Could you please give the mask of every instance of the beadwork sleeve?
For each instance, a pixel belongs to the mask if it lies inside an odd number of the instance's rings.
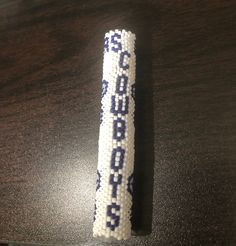
[[[102,84],[99,142],[97,176],[95,206],[93,232],[93,236],[98,236],[113,237],[119,240],[128,238],[131,234],[131,208],[132,204],[134,156],[134,113],[135,105],[134,94],[136,57],[134,52],[135,46],[135,34],[125,30],[114,30],[105,34],[104,43],[103,77]]]

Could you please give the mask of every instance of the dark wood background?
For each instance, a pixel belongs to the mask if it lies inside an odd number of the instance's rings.
[[[105,245],[104,241],[92,238],[92,228],[96,174],[103,50],[103,36],[108,29],[125,28],[137,34],[137,77],[135,181],[134,191],[133,226],[135,236],[121,245],[220,245],[231,246],[236,245],[236,62],[236,1],[132,1],[88,0],[80,1],[32,0],[1,0],[0,5],[0,242],[21,242],[45,244]]]

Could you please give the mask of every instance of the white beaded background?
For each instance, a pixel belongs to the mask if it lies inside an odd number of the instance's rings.
[[[97,188],[95,202],[95,209],[93,229],[93,235],[98,236],[113,237],[119,240],[129,238],[131,234],[131,223],[132,189],[134,157],[134,110],[135,106],[134,99],[135,68],[136,64],[136,59],[134,51],[135,45],[135,34],[125,30],[114,30],[105,34],[104,56],[103,67],[103,85],[101,105],[101,117],[99,138],[98,171]],[[118,151],[115,155],[115,161],[112,169],[112,158],[114,150],[124,150],[124,159],[121,158],[122,154]],[[119,104],[122,106],[121,113],[119,111]],[[112,113],[112,106],[115,111]],[[114,133],[115,126],[117,131]],[[118,76],[120,79],[118,84]],[[114,134],[117,136],[114,139]],[[118,123],[113,122],[118,121]]]

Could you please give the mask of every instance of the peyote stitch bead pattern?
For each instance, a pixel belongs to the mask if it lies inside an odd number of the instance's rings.
[[[135,73],[136,59],[134,51],[135,45],[135,34],[125,30],[114,30],[105,34],[104,43],[104,50],[103,73],[101,103],[99,143],[96,193],[93,232],[93,236],[98,236],[113,237],[119,240],[129,238],[131,234],[131,223],[130,219],[131,215],[133,184],[134,146],[134,114],[135,104],[134,97],[135,89],[134,85],[135,81]]]

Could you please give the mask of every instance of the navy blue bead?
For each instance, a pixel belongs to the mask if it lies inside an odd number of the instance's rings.
[[[102,80],[102,96],[101,94],[102,98],[103,98],[106,93],[107,93],[108,85],[109,82],[105,80]]]
[[[122,47],[121,42],[117,41],[121,39],[121,35],[117,33],[114,33],[111,37],[111,43],[113,44],[111,49],[113,49],[111,50],[117,53],[120,49],[121,51]]]
[[[120,218],[120,216],[116,215],[116,212],[119,211],[120,211],[120,206],[115,203],[111,203],[113,204],[107,206],[107,216],[108,216],[112,219],[106,223],[107,227],[108,227],[113,231],[119,226]],[[114,214],[112,211],[112,209],[115,209],[115,212]],[[112,221],[114,221],[114,224],[111,224],[111,220]]]
[[[101,186],[101,175],[99,171],[97,169],[97,174],[96,187],[96,192]]]
[[[101,99],[104,97],[107,92],[108,88],[108,86],[109,82],[105,80],[102,80],[102,88]],[[103,119],[103,111],[102,106],[101,104],[100,115],[100,125],[102,123]]]
[[[119,147],[115,148],[114,148],[112,152],[111,164],[111,168],[116,172],[117,172],[121,169],[123,168],[124,162],[125,150],[123,148]],[[118,161],[115,160],[118,159]]]
[[[116,175],[112,174],[110,176],[110,183],[112,186],[112,196],[113,198],[117,197],[117,193],[118,185],[120,185],[122,181],[122,175],[120,174],[117,175],[117,181],[115,176]]]
[[[100,113],[100,125],[102,123],[103,119],[103,110],[101,106]]]
[[[116,141],[120,141],[124,139],[125,138],[125,134],[126,126],[125,121],[119,118],[116,120],[114,120],[113,125],[113,139],[118,140]],[[120,127],[119,125],[120,123]]]
[[[109,39],[110,38],[106,37],[104,39],[104,51],[109,52]]]
[[[129,59],[131,55],[130,54],[128,51],[123,51],[123,53],[122,51],[120,55],[119,64],[120,68],[123,68],[125,70],[129,68],[129,64],[124,64],[124,59],[126,55]]]
[[[96,218],[96,211],[97,209],[96,204],[95,202],[94,213],[94,217],[93,219],[95,222]]]
[[[135,84],[132,84],[131,89],[131,95],[133,99],[134,101],[135,99]]]
[[[113,96],[111,97],[112,101],[111,108],[111,113],[115,114],[113,115],[117,115],[119,114],[124,115],[128,114],[129,101],[129,97],[128,96],[124,97],[126,98],[118,99],[117,103],[115,100],[115,96]],[[125,104],[124,110],[123,108],[123,104]],[[118,106],[117,108],[116,110],[116,106]],[[116,105],[117,104],[119,105]]]
[[[120,95],[126,94],[127,91],[128,77],[124,74],[120,75],[118,75],[116,85],[116,93],[118,93]]]
[[[133,193],[133,172],[128,178],[128,185],[127,189],[128,191],[131,195],[132,197]]]

